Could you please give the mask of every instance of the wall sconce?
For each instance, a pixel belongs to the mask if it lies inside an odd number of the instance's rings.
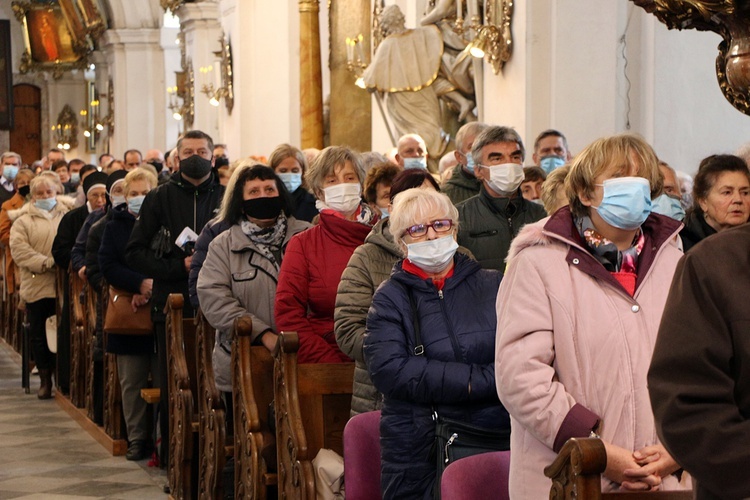
[[[181,96],[178,93],[178,86],[172,87],[167,87],[168,99],[168,108],[172,113],[173,118],[178,121],[182,121],[183,116],[186,112],[185,107],[185,103]]]
[[[209,102],[213,107],[218,107],[222,98],[230,115],[233,108],[233,72],[232,53],[230,44],[223,32],[219,39],[222,49],[213,53],[220,60],[216,67],[217,71],[216,84],[212,82],[208,84],[203,84],[201,91],[209,98]],[[199,72],[205,75],[210,74],[214,69],[214,65],[211,66],[199,68]]]
[[[476,34],[464,50],[474,58],[485,58],[491,64],[494,74],[499,74],[505,62],[510,59],[512,52],[512,35],[510,27],[513,11],[513,0],[487,0],[485,3],[484,20],[480,14],[470,14],[468,26],[465,27],[465,20],[463,16],[463,8],[464,0],[456,0],[456,19],[453,31],[460,35],[472,31]],[[472,5],[468,1],[466,5]]]
[[[355,85],[361,89],[365,89],[365,84],[362,76],[364,71],[368,67],[368,63],[365,60],[362,44],[364,39],[362,33],[353,38],[346,38],[347,69],[356,76]]]
[[[58,116],[56,124],[52,126],[52,131],[54,132],[57,143],[57,149],[66,150],[77,148],[78,144],[77,134],[78,132],[78,121],[75,114],[70,106],[66,104]]]

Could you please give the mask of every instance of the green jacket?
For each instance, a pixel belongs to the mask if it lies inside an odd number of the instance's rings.
[[[464,171],[462,165],[458,164],[453,168],[451,177],[446,182],[441,191],[448,196],[455,205],[456,205],[476,195],[480,192],[481,181],[472,176]]]
[[[378,222],[366,238],[364,243],[355,250],[342,275],[336,298],[334,317],[334,329],[338,345],[345,354],[355,360],[355,367],[352,404],[352,416],[360,413],[381,409],[382,397],[372,383],[364,360],[363,347],[367,315],[374,294],[379,285],[389,278],[394,264],[403,258],[402,252],[390,233],[388,225],[389,218]]]
[[[506,257],[512,240],[524,225],[541,220],[547,216],[543,206],[524,200],[519,190],[514,198],[492,198],[482,186],[479,194],[457,205],[459,216],[459,224],[458,243],[471,251],[483,268],[504,271]]]

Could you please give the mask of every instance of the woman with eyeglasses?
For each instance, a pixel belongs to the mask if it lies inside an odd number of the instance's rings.
[[[381,486],[383,498],[431,498],[436,478],[435,460],[431,452],[435,436],[434,412],[441,417],[465,422],[483,428],[510,429],[509,415],[499,401],[494,383],[495,301],[502,276],[498,271],[482,269],[475,260],[456,252],[457,210],[446,195],[427,189],[409,189],[394,197],[389,229],[406,257],[396,264],[390,278],[376,292],[368,315],[364,345],[365,360],[374,385],[384,396],[380,428],[381,458]]]

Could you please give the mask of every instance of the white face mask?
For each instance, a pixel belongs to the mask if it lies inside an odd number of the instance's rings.
[[[452,234],[450,234],[439,238],[415,243],[406,244],[407,248],[407,258],[418,267],[428,273],[435,274],[439,273],[448,268],[458,247],[458,245]]]
[[[323,189],[324,195],[324,202],[327,207],[343,214],[348,215],[354,212],[361,203],[361,185],[358,183],[340,183]]]
[[[515,163],[507,163],[493,166],[481,166],[489,171],[489,178],[487,182],[492,190],[499,194],[511,194],[516,191],[524,180],[524,176],[523,165]]]

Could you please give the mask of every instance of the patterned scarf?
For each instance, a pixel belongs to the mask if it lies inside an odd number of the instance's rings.
[[[272,254],[274,249],[277,253],[281,249],[287,230],[287,218],[282,211],[276,221],[275,225],[266,228],[262,228],[244,217],[240,223],[242,232],[258,247],[261,252],[273,262],[277,261]]]
[[[355,214],[354,222],[355,222],[372,227],[379,221],[380,217],[367,203],[361,203]],[[344,215],[339,212],[329,208],[322,202],[318,200],[316,206],[320,212],[324,212],[335,216],[342,219],[347,219]]]
[[[614,243],[600,235],[594,228],[593,224],[588,216],[580,218],[576,218],[576,225],[582,238],[584,239],[588,248],[593,256],[610,272],[620,272],[636,274],[638,257],[643,249],[645,242],[645,237],[642,231],[639,229],[635,236],[630,248],[623,251],[619,251]]]

